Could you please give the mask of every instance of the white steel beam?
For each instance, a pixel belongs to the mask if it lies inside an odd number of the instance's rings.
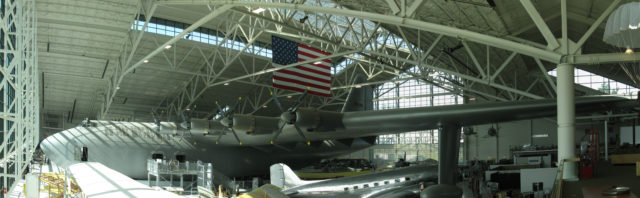
[[[535,7],[530,0],[519,0],[543,36],[547,43],[548,50],[549,49],[555,49],[560,46],[556,38],[551,31],[544,20],[536,9]]]
[[[569,54],[569,47],[568,28],[568,22],[567,18],[568,18],[567,8],[567,4],[566,0],[561,0],[560,5],[561,3],[561,28],[562,34],[561,38],[563,49],[562,54]]]
[[[572,55],[568,55],[563,58],[562,62],[578,65],[585,65],[600,64],[611,63],[632,62],[636,62],[640,61],[640,53],[624,54],[626,53],[600,53],[596,54],[590,54]]]
[[[546,79],[549,84],[552,88],[554,92],[557,92],[556,85],[555,83],[547,73],[547,71],[546,69],[540,60],[536,58],[534,59],[538,66],[542,74]],[[552,94],[551,96],[553,96]]]
[[[516,89],[495,83],[491,83],[486,80],[456,72],[448,70],[441,68],[430,66],[425,66],[425,67],[441,72],[453,75],[461,78],[462,79],[486,85],[507,91],[528,97],[534,99],[543,99],[544,97],[529,93]],[[418,62],[416,61],[404,59],[373,51],[366,50],[365,53],[373,54],[373,55],[385,57],[390,59],[406,63],[414,65],[418,65]],[[356,60],[358,59],[353,59]]]
[[[363,18],[368,20],[397,25],[404,27],[412,28],[429,32],[446,35],[498,48],[516,52],[526,55],[539,58],[553,63],[557,63],[561,60],[561,55],[555,52],[530,46],[516,42],[484,34],[480,33],[448,26],[412,19],[369,12],[334,8],[284,3],[257,2],[235,1],[192,0],[159,0],[155,2],[161,5],[221,5],[248,6],[268,8],[274,8],[298,10],[308,12],[314,12],[359,18]]]
[[[394,0],[385,0],[391,10],[394,15],[398,14],[400,11],[400,9]]]
[[[581,47],[585,42],[600,25],[610,14],[617,6],[620,2],[622,0],[614,0],[609,6],[600,16],[590,27],[583,35],[579,40],[576,45],[576,47],[572,53],[571,51],[571,54],[575,54]]]
[[[108,95],[103,108],[101,112],[100,116],[103,117],[107,114],[119,87],[120,84],[124,78],[124,76],[131,72],[142,64],[147,60],[153,57],[164,50],[165,50],[165,46],[173,44],[187,34],[191,32],[212,19],[224,13],[228,10],[234,6],[228,5],[222,5],[214,10],[185,29],[180,33],[157,48],[134,64],[130,66],[125,65],[122,69],[121,73],[117,76],[115,80],[109,88],[111,89],[110,95]]]
[[[406,17],[411,17],[422,4],[425,1],[423,0],[415,0],[407,10],[405,14]]]
[[[463,40],[462,43],[465,49],[472,60],[478,71],[481,74],[482,78],[487,78],[487,74],[485,74],[485,73],[481,66],[479,62],[471,50],[469,46],[466,41]]]
[[[40,121],[40,107],[39,76],[37,50],[37,41],[36,8],[34,0],[14,0],[10,1],[2,1],[1,7],[3,15],[0,27],[4,33],[0,47],[0,55],[4,61],[0,64],[0,71],[3,75],[0,81],[0,89],[4,90],[0,96],[3,102],[0,106],[0,120],[2,137],[0,147],[0,181],[3,188],[9,191],[15,186],[15,182],[22,177],[39,141]]]
[[[517,54],[516,52],[512,52],[511,54],[501,65],[494,73],[490,78],[491,83],[502,71],[511,61]]]
[[[147,6],[151,6],[148,11],[144,5],[143,7],[143,12],[145,17],[145,21],[142,28],[138,33],[132,47],[131,46],[130,52],[124,65],[129,65],[134,55],[137,51],[139,44],[142,39],[150,21],[154,14],[157,7],[157,5],[155,4],[147,5]],[[136,29],[138,28],[137,26],[138,20],[137,22],[137,18],[133,25],[136,25]]]

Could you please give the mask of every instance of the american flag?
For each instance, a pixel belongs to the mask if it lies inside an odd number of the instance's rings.
[[[331,89],[331,60],[327,59],[311,63],[299,65],[295,67],[291,67],[284,69],[278,70],[273,73],[273,87],[288,90],[303,92],[308,88],[308,93],[314,95],[329,97],[331,96],[330,87]],[[330,55],[330,54],[308,46],[284,39],[272,35],[272,61],[275,67],[282,66]]]

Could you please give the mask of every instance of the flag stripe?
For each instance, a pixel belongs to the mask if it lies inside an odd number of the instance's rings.
[[[311,87],[324,90],[330,90],[330,87],[328,87],[322,86],[305,81],[299,80],[292,77],[287,78],[279,76],[275,75],[277,76],[273,76],[274,81],[275,80],[287,82],[303,85],[309,87]]]
[[[326,65],[327,64],[319,63],[321,64],[311,63],[306,63],[309,65],[313,65],[313,66],[321,68],[327,70],[331,70],[331,67]],[[305,61],[305,59],[299,58],[298,57],[298,61],[301,62]]]
[[[331,74],[326,72],[319,71],[311,68],[304,65],[300,65],[299,67],[298,65],[298,69],[306,71],[320,75],[324,76],[331,77]]]
[[[290,67],[288,68],[275,71],[275,72],[284,71],[289,71],[296,72],[302,74],[311,76],[322,79],[331,81],[331,75],[321,71],[310,69],[304,66],[305,65],[300,65],[296,67]],[[279,66],[274,64],[275,68]]]
[[[330,55],[330,53],[324,52],[320,50],[316,49],[312,47],[301,44],[298,44],[298,48],[299,47],[313,51],[317,53],[319,53],[326,56]]]
[[[315,81],[308,81],[305,79],[297,76],[285,74],[283,73],[275,73],[273,77],[274,80],[293,83],[303,82],[307,82],[307,85],[301,84],[304,87],[311,87],[316,88],[320,90],[330,90],[330,87],[326,86],[328,84],[324,83]],[[308,84],[314,84],[316,86],[309,86]]]
[[[309,79],[315,81],[326,83],[330,84],[331,82],[330,78],[329,80],[325,79],[319,78],[312,76],[300,73],[290,70],[286,70],[282,69],[284,70],[279,70],[274,73],[275,74],[281,73],[298,76],[304,78]]]
[[[318,56],[304,52],[305,51],[298,51],[298,54],[304,56],[304,57],[308,57],[309,58],[304,60],[306,61],[307,60],[319,58],[319,56]],[[329,63],[330,65],[331,61],[327,59],[321,60],[323,62]]]

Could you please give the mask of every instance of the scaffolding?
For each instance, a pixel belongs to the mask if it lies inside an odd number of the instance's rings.
[[[155,186],[173,192],[180,194],[197,194],[197,188],[193,185],[198,182],[198,177],[202,171],[202,167],[207,167],[199,161],[195,163],[185,162],[180,162],[176,160],[156,160],[150,159],[147,161],[148,181],[149,186]],[[184,182],[185,176],[191,178],[190,182],[191,186],[185,186]],[[179,178],[179,186],[174,186],[174,177]],[[155,180],[155,185],[152,185],[152,176]],[[165,184],[169,181],[168,185]]]
[[[35,0],[0,0],[0,13],[2,20],[0,25],[3,31],[0,31],[0,105],[0,142],[0,175],[3,190],[9,190],[15,185],[16,181],[23,178],[39,139],[39,114],[40,108],[38,87],[39,83],[37,53]]]

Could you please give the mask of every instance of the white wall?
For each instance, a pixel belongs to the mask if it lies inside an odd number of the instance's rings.
[[[553,146],[557,145],[557,125],[554,118],[542,119],[526,120],[493,124],[498,130],[498,137],[492,137],[487,135],[487,131],[492,125],[479,125],[473,127],[476,133],[475,135],[469,135],[465,137],[465,155],[467,160],[477,159],[482,160],[497,158],[495,159],[511,158],[510,148],[513,146],[521,146],[527,144],[531,144],[541,146]],[[602,121],[596,121],[578,120],[576,124],[576,146],[584,135],[584,130],[592,128],[600,133],[600,142],[604,144],[604,129]],[[531,137],[537,134],[548,134],[548,137],[536,138]],[[615,136],[610,129],[610,136]]]

